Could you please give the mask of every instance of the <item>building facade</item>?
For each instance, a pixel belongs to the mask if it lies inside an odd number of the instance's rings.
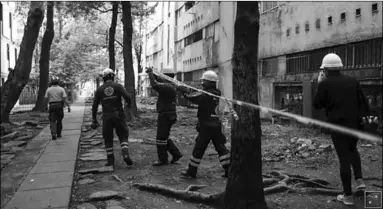
[[[334,52],[341,57],[344,65],[343,73],[358,78],[364,90],[374,114],[382,116],[382,55],[382,2],[277,2],[267,5],[264,1],[260,21],[259,47],[260,99],[261,105],[285,110],[309,117],[323,118],[323,113],[316,111],[312,109],[312,101],[316,88],[316,79],[318,75],[322,59],[327,53]]]
[[[16,16],[14,12],[16,9],[16,2],[0,2],[0,55],[1,64],[0,62],[1,72],[1,80],[0,85],[2,86],[6,80],[8,75],[9,71],[13,70],[19,53],[19,43],[20,43],[23,31],[23,27],[22,23]]]
[[[312,109],[312,98],[317,86],[315,81],[318,75],[321,62],[324,55],[330,52],[334,52],[341,56],[345,66],[344,73],[356,77],[361,83],[369,100],[371,106],[377,114],[381,116],[382,86],[382,2],[260,2],[259,63],[259,96],[261,105],[278,109],[282,109],[302,115],[321,118],[322,114]],[[186,83],[198,85],[198,79],[206,69],[216,70],[220,77],[219,87],[225,97],[232,98],[232,74],[231,59],[234,42],[234,25],[236,14],[236,2],[189,2],[160,2],[156,12],[153,16],[152,27],[147,28],[145,40],[145,66],[152,66],[161,71],[172,69],[177,73],[177,79]],[[146,74],[141,72],[142,89],[149,89],[144,96],[148,96],[150,91],[149,82],[143,78]],[[271,117],[271,114],[262,114],[262,117]]]

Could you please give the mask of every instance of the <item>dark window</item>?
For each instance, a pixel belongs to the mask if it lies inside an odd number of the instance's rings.
[[[295,32],[297,35],[300,31],[300,26],[298,25],[297,24],[295,28]]]
[[[0,21],[3,21],[3,7],[1,1],[0,4]]]
[[[12,13],[9,13],[9,26],[12,30]]]
[[[189,10],[190,9],[195,5],[195,1],[187,1],[185,4],[185,11]]]
[[[379,4],[375,3],[373,4],[372,5],[372,12],[377,12],[378,10],[378,5]]]
[[[320,29],[320,18],[317,18],[316,21],[316,28],[319,29]]]
[[[361,16],[361,9],[359,8],[357,9],[356,10],[355,14],[358,18],[358,16]]]
[[[301,73],[309,71],[309,55],[308,57],[307,53],[298,53],[300,54],[296,54],[288,55],[286,57],[286,64],[287,62],[286,69],[286,73]]]
[[[262,60],[262,74],[263,76],[268,75],[274,75],[278,73],[278,59],[276,58],[267,58]]]
[[[306,22],[305,26],[305,30],[307,33],[310,29],[309,24],[310,23]]]
[[[2,84],[3,86],[5,82],[5,78],[1,78]]]
[[[7,46],[7,60],[10,61],[10,47],[8,43]]]
[[[286,30],[286,36],[290,36],[290,31],[291,29],[290,28]]]
[[[346,14],[344,11],[342,14],[341,12],[340,18],[343,23],[346,19]]]
[[[17,60],[17,54],[18,56],[17,52],[17,48],[15,48],[14,52],[15,50],[15,63]]]
[[[198,41],[202,40],[202,33],[203,35],[202,31],[203,31],[202,29],[192,34],[185,38],[185,42],[184,40],[185,44],[184,45],[185,47],[194,43]]]
[[[328,25],[332,25],[332,16],[329,16],[328,19]]]

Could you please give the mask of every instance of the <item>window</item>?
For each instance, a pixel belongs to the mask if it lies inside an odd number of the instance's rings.
[[[373,4],[372,5],[372,11],[373,13],[378,11],[378,5],[379,4],[375,3]]]
[[[10,47],[8,43],[7,46],[7,60],[10,61]]]
[[[289,27],[286,31],[286,36],[290,36],[290,33],[291,29]]]
[[[214,23],[210,24],[210,25],[206,27],[205,32],[205,38],[213,37],[214,35]]]
[[[12,13],[9,13],[9,26],[11,30],[12,28]]]
[[[3,86],[5,82],[5,78],[1,78],[2,84]]]
[[[309,23],[310,22],[306,22],[305,25],[305,31],[308,32],[310,30]]]
[[[261,60],[261,62],[262,72],[261,72],[263,76],[268,75],[273,75],[277,74],[278,70],[278,58],[274,58],[276,57],[272,58],[269,58]]]
[[[332,25],[332,16],[329,16],[328,19],[328,25]]]
[[[195,1],[187,1],[185,4],[185,11],[189,10],[190,9],[195,5]]]
[[[356,17],[360,17],[361,15],[361,9],[359,8],[357,9],[356,10],[355,15]]]
[[[185,41],[184,40],[185,44],[184,45],[185,47],[194,43],[198,41],[202,40],[203,36],[203,32],[202,34],[203,29],[200,30],[190,35],[184,39]]]
[[[298,34],[299,34],[300,30],[300,26],[298,25],[296,25],[295,29],[295,33]]]
[[[168,23],[168,30],[167,45],[167,63],[169,66],[170,60],[170,26]]]
[[[342,12],[340,16],[341,22],[347,21],[346,20],[346,13],[344,12],[343,13]]]
[[[317,18],[316,21],[316,28],[319,29],[320,29],[320,18]]]
[[[287,55],[286,58],[286,73],[301,73],[309,71],[309,56],[306,54],[308,53],[298,53],[300,54],[295,54]]]
[[[14,51],[15,53],[15,63],[17,60],[17,54],[18,56],[17,52],[17,48],[16,47]]]
[[[277,1],[266,1],[262,2],[263,4],[262,12],[265,12],[274,8],[278,6],[279,4],[279,2]]]

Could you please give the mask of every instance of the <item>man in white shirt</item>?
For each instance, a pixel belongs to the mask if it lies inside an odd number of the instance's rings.
[[[71,110],[67,100],[67,95],[64,89],[57,84],[59,84],[59,80],[57,78],[53,78],[51,82],[51,87],[48,88],[45,94],[46,103],[49,103],[49,115],[50,127],[52,136],[52,140],[56,140],[57,138],[61,138],[62,124],[62,120],[64,117],[64,101],[68,107],[68,113]]]

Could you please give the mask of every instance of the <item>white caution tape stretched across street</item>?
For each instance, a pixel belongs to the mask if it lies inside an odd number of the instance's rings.
[[[261,111],[266,113],[269,112],[279,115],[285,116],[294,119],[299,122],[303,124],[310,125],[314,125],[332,130],[341,133],[358,138],[359,139],[368,141],[373,142],[382,142],[382,138],[379,136],[345,127],[318,120],[306,117],[291,113],[285,112],[271,108],[265,107],[242,101],[226,98],[222,96],[218,96],[208,92],[188,85],[177,80],[167,76],[159,72],[152,72],[161,77],[178,85],[187,87],[194,90],[226,101],[227,102],[231,102],[241,106],[245,106],[260,110]],[[228,105],[232,114],[236,114],[234,110]]]

